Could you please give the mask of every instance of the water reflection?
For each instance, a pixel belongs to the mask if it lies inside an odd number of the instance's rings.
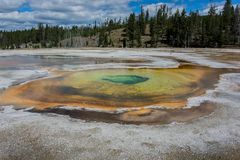
[[[52,56],[48,55],[25,55],[17,56],[19,55],[15,55],[13,56],[1,56],[0,59],[0,69],[9,69],[24,68],[28,68],[35,67],[33,68],[45,67],[58,66],[62,66],[67,64],[72,65],[87,65],[96,64],[115,63],[136,63],[147,62],[147,61],[139,59],[135,60],[123,59],[103,58],[82,57],[78,56],[70,56],[56,55]]]

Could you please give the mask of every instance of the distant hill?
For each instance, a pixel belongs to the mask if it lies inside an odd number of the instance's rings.
[[[104,46],[99,46],[99,33],[95,36],[90,36],[86,37],[80,36],[75,36],[71,38],[67,38],[60,41],[59,43],[59,47],[67,48],[70,47],[76,48],[85,47],[102,47]],[[106,35],[107,33],[107,38],[109,42],[110,43],[106,46],[103,47],[115,47],[117,48],[128,47],[128,43],[126,29],[124,28],[119,28],[121,29],[116,29],[109,32],[105,32]],[[145,34],[141,36],[141,46],[144,47],[151,47],[151,42],[150,29],[148,24],[146,28]],[[168,45],[162,43],[158,43],[157,46],[158,47],[167,47]],[[137,45],[136,39],[135,41],[135,45]]]

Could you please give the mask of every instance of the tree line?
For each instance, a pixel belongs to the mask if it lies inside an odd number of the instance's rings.
[[[202,15],[197,11],[191,11],[188,15],[185,9],[181,10],[181,11],[177,9],[175,13],[172,14],[170,9],[165,5],[161,5],[154,16],[150,16],[148,11],[144,12],[143,7],[140,14],[136,16],[133,12],[128,19],[127,29],[127,33],[129,42],[129,47],[141,47],[146,46],[157,47],[166,44],[170,46],[177,47],[221,47],[224,45],[236,45],[240,46],[240,6],[233,7],[231,0],[226,0],[226,2],[221,12],[217,11],[216,6],[212,5],[209,10],[207,15]],[[140,37],[148,35],[152,38],[143,44],[142,42],[143,38]],[[147,29],[149,31],[147,34]]]
[[[31,44],[36,47],[50,48],[53,47],[61,47],[59,42],[62,40],[67,39],[78,36],[87,37],[98,36],[99,38],[99,46],[101,43],[105,43],[103,39],[108,35],[104,33],[106,32],[110,32],[112,30],[120,28],[125,27],[125,22],[120,19],[119,20],[113,19],[108,19],[103,23],[98,25],[96,21],[94,24],[90,24],[87,26],[78,26],[66,27],[55,25],[56,26],[45,24],[39,23],[37,27],[34,27],[30,29],[11,31],[0,31],[0,47],[3,49],[8,49],[19,48],[23,45]]]
[[[53,26],[45,24],[38,24],[37,28],[13,31],[0,31],[0,47],[4,49],[19,48],[29,44],[29,43],[36,47],[40,46],[43,47],[61,47],[60,40],[67,39],[78,36],[87,37],[97,37],[98,43],[98,47],[107,47],[112,46],[112,40],[110,36],[111,31],[118,29],[124,29],[121,35],[122,41],[124,47],[159,47],[164,45],[176,47],[211,47],[234,46],[240,46],[240,6],[233,7],[231,0],[226,0],[225,4],[221,12],[217,10],[216,6],[212,5],[209,10],[207,15],[200,14],[199,11],[192,11],[188,14],[185,9],[179,10],[177,9],[173,14],[169,7],[165,5],[159,6],[155,14],[150,13],[142,7],[140,14],[131,13],[125,20],[119,19],[107,19],[103,24],[97,24],[97,22],[87,26],[75,26],[69,27]]]

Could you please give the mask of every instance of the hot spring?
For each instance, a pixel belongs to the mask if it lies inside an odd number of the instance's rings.
[[[140,108],[150,106],[160,106],[164,108],[183,108],[186,104],[188,98],[202,94],[217,81],[218,75],[215,71],[205,67],[187,65],[179,68],[171,69],[109,69],[91,70],[75,72],[66,72],[57,77],[38,80],[10,88],[1,95],[1,104],[8,104],[24,106],[34,106],[39,109],[43,109],[60,106],[76,106],[85,108],[89,108],[108,111],[114,111],[120,109]]]
[[[0,60],[0,106],[13,106],[16,108],[28,108],[28,111],[36,112],[64,114],[76,118],[93,121],[142,124],[143,123],[158,124],[165,123],[189,121],[203,116],[208,115],[214,111],[216,105],[209,102],[189,106],[189,98],[197,97],[205,95],[206,91],[215,88],[218,83],[220,75],[226,73],[239,72],[239,70],[223,68],[230,65],[228,63],[212,62],[212,60],[199,57],[198,63],[192,62],[196,59],[190,54],[184,54],[183,59],[176,58],[182,54],[176,54],[173,58],[170,53],[162,57],[158,57],[164,53],[153,55],[143,54],[136,52],[127,53],[123,52],[110,52],[102,54],[94,51],[84,52],[80,54],[70,53],[66,54],[62,53],[27,55],[2,56]],[[228,53],[224,58],[233,58]],[[210,67],[216,64],[219,68]]]

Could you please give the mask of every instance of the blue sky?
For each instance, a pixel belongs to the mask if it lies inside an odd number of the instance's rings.
[[[206,8],[206,4],[211,3],[209,2],[215,3],[219,3],[224,1],[218,0],[141,0],[137,1],[132,1],[127,4],[132,8],[132,11],[137,12],[141,11],[139,6],[145,6],[150,4],[165,3],[173,3],[177,5],[182,5],[186,6],[186,7],[189,11],[192,10],[201,10],[205,8]],[[19,7],[18,11],[23,12],[28,12],[33,11],[29,3],[24,3]],[[236,4],[240,1],[236,0],[232,0],[233,5],[234,4]]]
[[[19,5],[18,12],[32,12],[33,10],[28,2],[23,3],[20,7]]]
[[[0,0],[0,30],[9,30],[30,28],[37,25],[39,22],[54,25],[61,25],[65,26],[78,25],[87,25],[94,22],[96,19],[98,22],[102,22],[108,18],[124,18],[130,14],[128,13],[134,12],[138,13],[140,10],[140,6],[144,6],[144,9],[149,9],[151,13],[156,11],[156,7],[162,4],[167,4],[171,8],[173,12],[177,9],[187,8],[187,11],[194,10],[192,11],[199,10],[202,14],[206,13],[211,3],[214,3],[220,11],[225,1],[223,0]],[[233,4],[239,4],[240,0],[232,0]]]
[[[130,1],[128,4],[132,11],[138,13],[140,12],[140,6],[146,6],[152,4],[164,3],[168,4],[169,3],[173,3],[176,5],[180,6],[184,6],[187,10],[188,11],[203,10],[205,9],[207,5],[205,4],[213,3],[220,4],[218,3],[223,3],[223,0],[140,0],[138,1]],[[21,12],[29,12],[33,11],[33,10],[28,2],[25,3],[23,3],[20,7],[19,5],[18,11]],[[239,0],[232,0],[233,5],[234,4],[236,4],[240,3]]]
[[[173,3],[177,6],[185,6],[188,11],[204,10],[207,6],[210,3],[223,4],[224,2],[224,0],[140,0],[137,2],[130,2],[129,4],[133,9],[134,10],[132,11],[139,12],[139,6],[143,5],[144,6],[151,4],[163,3],[170,4],[168,3]],[[232,0],[232,3],[235,4],[240,4],[240,0]]]

